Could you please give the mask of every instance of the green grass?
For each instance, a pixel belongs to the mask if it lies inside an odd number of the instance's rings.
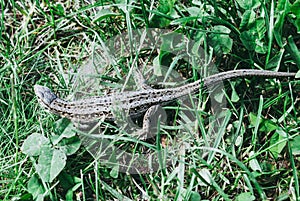
[[[258,78],[235,79],[224,83],[224,94],[217,90],[210,94],[204,89],[199,91],[200,96],[194,96],[189,105],[171,105],[164,108],[168,111],[168,125],[157,125],[160,131],[158,136],[142,143],[131,137],[122,126],[108,125],[108,133],[118,133],[122,135],[107,135],[115,146],[137,153],[159,150],[169,145],[175,160],[166,167],[148,174],[133,175],[122,173],[116,165],[106,166],[93,158],[83,145],[79,146],[80,133],[60,117],[49,113],[39,106],[33,90],[35,84],[47,86],[65,99],[78,90],[88,97],[93,93],[102,95],[113,89],[121,90],[125,83],[137,88],[131,74],[136,61],[143,66],[143,73],[150,83],[160,82],[166,77],[170,84],[178,79],[179,75],[184,78],[180,83],[197,80],[203,75],[211,73],[210,64],[214,63],[219,72],[237,69],[259,69],[298,72],[300,68],[299,37],[299,1],[253,2],[231,1],[174,1],[170,0],[152,1],[110,2],[66,1],[50,2],[1,0],[0,69],[0,145],[0,200],[9,200],[179,200],[237,200],[299,200],[299,159],[300,129],[299,80],[287,79],[282,80]],[[94,91],[77,83],[80,75],[76,74],[100,45],[120,33],[131,33],[135,30],[145,28],[166,28],[197,42],[190,47],[176,43],[176,38],[171,36],[165,40],[162,46],[138,53],[137,47],[130,47],[134,54],[118,58],[115,65],[109,57],[110,65],[97,65],[99,73],[87,78],[98,84]],[[178,55],[171,55],[163,48],[171,44]],[[182,59],[185,54],[180,50],[188,50],[189,62]],[[41,159],[40,149],[46,151],[47,157]],[[53,175],[44,173],[54,166]],[[199,55],[197,50],[203,47],[203,54]],[[165,162],[160,157],[159,166]],[[32,135],[32,141],[26,141]],[[198,66],[199,60],[204,65]],[[44,165],[39,172],[39,165]],[[44,146],[38,147],[37,142]]]

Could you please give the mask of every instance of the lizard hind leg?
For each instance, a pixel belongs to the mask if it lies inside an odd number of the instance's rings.
[[[158,126],[163,123],[167,120],[167,116],[165,110],[159,105],[153,105],[147,110],[143,118],[143,127],[138,132],[138,138],[143,140],[154,137],[159,131],[158,130]]]

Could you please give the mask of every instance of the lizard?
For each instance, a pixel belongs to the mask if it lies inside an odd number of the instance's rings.
[[[242,69],[240,70],[233,70],[215,74],[185,85],[172,88],[158,89],[154,89],[150,87],[135,91],[126,91],[105,96],[96,96],[74,101],[67,101],[60,98],[47,87],[39,85],[35,85],[34,88],[35,93],[40,104],[51,112],[75,121],[86,122],[94,121],[101,118],[105,117],[106,120],[110,121],[114,121],[115,119],[112,109],[116,106],[120,109],[127,111],[130,117],[137,116],[150,111],[150,109],[158,105],[165,105],[170,102],[188,95],[197,93],[200,87],[205,86],[205,87],[212,86],[225,80],[233,78],[254,76],[267,77],[295,77],[296,73],[288,72],[277,72],[265,70]]]

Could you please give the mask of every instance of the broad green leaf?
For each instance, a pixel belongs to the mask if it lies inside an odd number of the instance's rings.
[[[291,7],[291,11],[295,16],[296,14],[296,18],[295,23],[298,33],[300,32],[300,0],[297,0]]]
[[[259,163],[256,158],[254,158],[250,160],[249,163],[250,168],[254,171],[262,172],[262,170],[259,164]],[[250,157],[254,155],[254,153],[252,150],[249,154]]]
[[[284,12],[286,14],[290,12],[289,1],[287,0],[278,0],[276,8],[276,13]]]
[[[75,153],[80,147],[81,145],[81,141],[79,137],[75,136],[71,138],[62,139],[58,144],[60,149],[61,150],[67,155],[71,155]]]
[[[256,7],[260,6],[260,1],[258,0],[237,0],[237,2],[239,5],[241,7],[246,10],[253,9],[258,8]]]
[[[60,184],[64,190],[65,190],[69,189],[75,185],[74,178],[75,177],[69,174],[65,172],[67,171],[62,171],[60,175],[59,173],[58,179],[60,182]]]
[[[173,18],[174,19],[178,19],[176,18],[182,17],[177,13],[178,12],[174,9],[173,8],[169,14],[169,16]]]
[[[281,47],[283,47],[284,43],[282,39],[282,32],[284,24],[286,14],[288,14],[290,9],[289,6],[289,1],[287,0],[279,0],[276,9],[276,20],[274,24],[274,31],[273,29],[274,36],[276,40],[278,45]]]
[[[219,103],[221,103],[223,100],[225,94],[223,93],[225,92],[219,91],[221,92],[214,93],[213,96],[215,100]]]
[[[277,124],[270,120],[262,120],[261,122],[261,126],[260,131],[268,133],[269,132],[276,130],[278,128]]]
[[[300,0],[296,0],[298,1],[295,1],[291,7],[291,12],[297,16],[295,17],[300,17]]]
[[[65,13],[64,7],[60,4],[56,4],[55,7],[58,12],[60,15],[64,15]]]
[[[224,26],[220,25],[218,26],[214,26],[212,30],[213,33],[210,34],[210,39],[211,45],[214,49],[217,54],[219,55],[226,54],[230,52],[232,48],[233,41],[229,36],[229,35],[231,31],[230,29]]]
[[[159,0],[159,5],[157,11],[153,10],[152,9],[152,13],[155,13],[155,17],[154,15],[151,21],[152,25],[151,26],[164,28],[170,24],[171,20],[171,19],[178,18],[179,16],[174,8],[175,0]]]
[[[71,138],[75,136],[76,134],[76,129],[73,124],[73,123],[70,122],[67,126],[63,123],[61,124],[64,124],[60,126],[60,132],[63,132],[59,135],[52,136],[52,143],[55,145],[59,143],[63,138]],[[67,127],[65,127],[63,129],[63,125]]]
[[[82,184],[82,182],[80,178],[73,176],[67,173],[65,172],[67,171],[62,171],[64,172],[60,173],[58,177],[60,184],[65,192],[67,190],[69,191],[66,194],[66,201],[71,201],[73,200],[73,196],[76,191]]]
[[[115,165],[111,170],[110,172],[110,176],[113,178],[118,178],[119,170],[119,165]]]
[[[262,54],[266,53],[267,49],[264,39],[266,31],[267,31],[266,27],[265,20],[261,18],[260,18],[255,21],[255,26],[253,28],[256,32],[257,33],[257,37],[255,43],[256,41],[256,46],[255,51]]]
[[[294,37],[290,36],[288,38],[288,45],[287,49],[291,55],[291,56],[294,60],[294,61],[299,68],[300,66],[300,52],[298,47],[295,42],[296,38],[295,40]]]
[[[236,197],[235,201],[251,201],[255,200],[255,196],[253,196],[251,192],[245,192],[240,194]]]
[[[234,142],[235,146],[237,147],[241,147],[243,144],[245,129],[245,128],[244,124],[241,124],[241,122],[237,120],[238,121],[234,121],[233,124],[232,124],[235,129],[240,130],[239,135],[237,136],[235,141]]]
[[[267,65],[267,69],[276,68],[277,70],[280,66],[284,52],[284,49],[279,49],[281,50],[277,52],[275,56],[270,59]]]
[[[190,17],[200,17],[202,14],[203,10],[201,8],[197,7],[188,7],[187,10],[189,14]]]
[[[171,13],[172,10],[174,6],[174,3],[177,1],[173,0],[159,0],[159,5],[158,10],[161,12],[166,14]]]
[[[45,192],[45,190],[42,183],[39,179],[37,175],[35,173],[29,180],[27,185],[27,189],[30,194],[31,194],[34,199],[36,199],[39,195],[43,195]]]
[[[262,54],[265,54],[267,50],[267,48],[265,44],[266,43],[261,40],[256,40],[256,43],[255,52]]]
[[[251,126],[255,127],[257,119],[258,118],[257,115],[251,112],[249,115],[249,118]],[[261,123],[263,121],[261,118],[259,123]]]
[[[295,137],[291,142],[291,148],[294,155],[300,155],[300,137],[299,135]]]
[[[35,133],[31,135],[24,141],[24,142],[21,148],[21,151],[25,154],[29,156],[35,156],[39,155],[43,146],[47,145],[51,144],[50,143],[49,139],[44,136],[40,134]]]
[[[297,18],[295,22],[296,28],[297,28],[297,32],[300,33],[300,18]]]
[[[264,39],[266,31],[266,27],[264,19],[260,18],[258,19],[256,19],[254,23],[249,26],[249,30],[245,31],[241,33],[240,38],[246,48],[251,51],[255,50],[255,52],[263,54],[266,53],[267,49]]]
[[[196,0],[192,0],[192,4],[199,6],[203,6],[203,2],[201,1]]]
[[[251,28],[254,30],[255,30],[258,36],[258,38],[259,40],[263,38],[265,35],[266,31],[266,27],[265,20],[263,18],[259,18],[257,19],[256,19],[253,27]]]
[[[247,12],[246,10],[242,16],[242,20],[240,24],[240,29],[244,29],[244,28],[249,26],[250,24],[254,23],[256,15],[254,11],[252,10],[247,10]]]
[[[240,99],[237,92],[236,91],[234,86],[232,85],[231,84],[232,91],[230,100],[233,102],[238,102]]]
[[[64,118],[61,119],[55,122],[55,124],[58,129],[57,133],[59,133],[59,135],[55,135],[51,136],[51,141],[53,145],[57,145],[62,139],[67,138],[71,138],[75,136],[76,134],[76,128],[75,128],[73,123],[68,120]]]
[[[275,158],[278,158],[278,154],[279,155],[286,145],[286,141],[284,141],[279,143],[277,142],[284,140],[282,139],[286,139],[286,133],[282,130],[277,130],[272,136],[270,140],[270,146],[275,145],[269,149],[272,154]],[[277,143],[279,144],[276,144]]]
[[[78,183],[75,185],[70,189],[68,191],[66,194],[66,201],[73,201],[74,199],[73,198],[73,194],[77,192],[78,190],[82,185],[81,183]]]
[[[201,47],[201,43],[202,45],[206,36],[206,34],[201,32],[199,32],[199,34],[198,32],[196,36],[195,43],[193,45],[191,53],[191,56],[201,57],[199,58],[203,57],[203,48]]]
[[[35,201],[44,201],[44,195],[39,194],[36,199]]]
[[[212,177],[209,170],[205,168],[203,169],[202,169],[198,172],[199,174],[200,177],[201,175],[201,180],[199,180],[199,185],[202,186],[207,186],[207,184],[211,184]]]
[[[54,149],[49,146],[42,148],[38,161],[38,164],[36,165],[36,169],[41,178],[44,182],[52,182],[65,166],[66,162],[66,157],[65,153],[60,150]]]
[[[236,103],[236,101],[237,103],[240,99],[236,91],[234,91],[236,90],[232,91],[231,96],[231,101]]]
[[[256,36],[255,37],[256,33],[250,30],[246,31],[245,31],[240,34],[240,38],[245,47],[250,51],[254,51],[256,46],[256,42],[255,42],[257,37]]]
[[[67,192],[65,198],[66,196],[66,201],[73,201],[74,194],[73,196],[74,193],[72,189],[69,189]]]
[[[69,120],[65,118],[62,118],[55,122],[55,125],[58,129],[57,133],[63,137],[69,138],[75,136],[76,134],[74,124]]]
[[[189,201],[201,201],[201,196],[198,192],[194,191],[192,191],[191,190],[190,195]]]

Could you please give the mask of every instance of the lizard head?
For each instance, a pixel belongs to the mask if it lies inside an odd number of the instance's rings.
[[[35,85],[34,88],[35,93],[38,98],[38,99],[40,102],[42,104],[47,107],[49,107],[49,105],[58,97],[48,88],[43,86],[37,85]]]

